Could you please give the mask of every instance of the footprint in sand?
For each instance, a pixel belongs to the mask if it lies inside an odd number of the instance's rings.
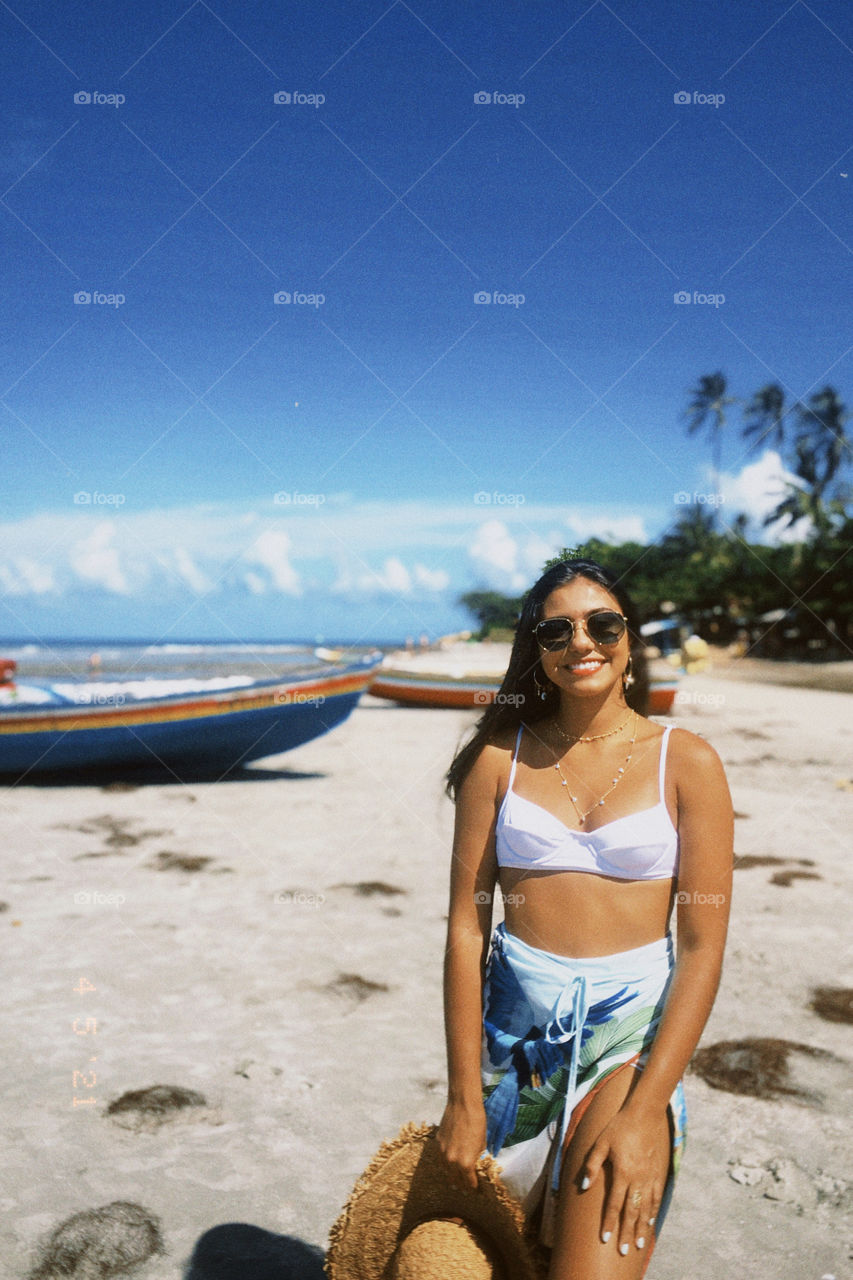
[[[385,984],[374,982],[356,974],[340,973],[335,978],[320,989],[354,1000],[359,1004],[377,992],[386,992],[391,989]]]
[[[28,1273],[27,1280],[64,1280],[69,1277],[103,1277],[127,1274],[155,1255],[165,1253],[159,1220],[141,1205],[125,1201],[116,1201],[104,1206],[76,1213],[60,1224],[41,1247],[35,1266]]]

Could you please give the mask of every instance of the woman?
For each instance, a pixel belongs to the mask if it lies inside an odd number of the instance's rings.
[[[503,688],[448,772],[448,789],[457,801],[444,988],[450,1088],[437,1139],[455,1181],[473,1186],[475,1162],[488,1148],[550,1251],[549,1280],[634,1280],[644,1273],[669,1200],[685,1129],[681,1078],[709,1015],[720,977],[731,889],[733,813],[721,762],[710,746],[684,729],[663,729],[634,710],[642,655],[632,606],[621,585],[595,562],[578,559],[559,562],[544,573],[525,599]],[[488,956],[493,892],[499,880],[505,912]],[[668,930],[673,901],[677,903],[677,959]]]

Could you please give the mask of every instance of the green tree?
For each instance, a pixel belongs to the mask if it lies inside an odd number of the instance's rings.
[[[727,379],[721,371],[708,375],[701,376],[690,394],[691,398],[685,413],[688,434],[692,435],[704,431],[708,434],[711,444],[714,490],[719,490],[719,479],[721,471],[722,445],[723,434],[726,423],[726,408],[735,402],[735,398],[727,395]],[[716,523],[716,516],[712,512],[711,521],[712,528]]]

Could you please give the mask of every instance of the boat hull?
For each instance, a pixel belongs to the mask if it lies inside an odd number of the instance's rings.
[[[435,673],[416,673],[386,668],[375,673],[369,687],[369,693],[378,697],[395,701],[404,705],[425,707],[484,710],[487,705],[494,700],[502,682],[502,677],[484,677],[461,679]],[[677,682],[672,679],[653,680],[649,692],[649,715],[666,715],[671,710],[677,689]]]
[[[378,659],[366,659],[338,670],[290,680],[255,682],[246,687],[203,694],[134,699],[118,704],[119,693],[110,705],[6,705],[0,712],[0,773],[15,775],[122,766],[204,766],[228,771],[246,762],[295,748],[329,731],[348,717],[369,683]]]

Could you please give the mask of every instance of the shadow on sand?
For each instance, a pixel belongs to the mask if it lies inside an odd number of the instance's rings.
[[[202,1234],[196,1245],[181,1280],[265,1280],[328,1280],[323,1268],[324,1252],[317,1246],[308,1244],[297,1237],[276,1234],[250,1224],[236,1222],[219,1225]]]

